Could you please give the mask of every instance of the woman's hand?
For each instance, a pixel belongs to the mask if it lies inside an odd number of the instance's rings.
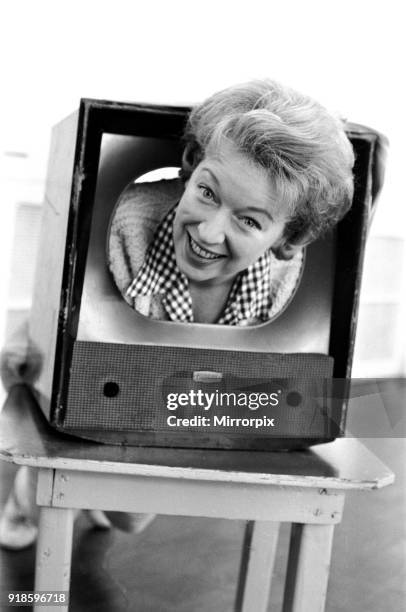
[[[19,328],[7,342],[0,354],[0,372],[1,378],[4,388],[8,391],[13,386],[17,384],[25,384],[32,386],[39,374],[42,366],[42,359],[40,353],[29,343],[28,326],[28,320]]]

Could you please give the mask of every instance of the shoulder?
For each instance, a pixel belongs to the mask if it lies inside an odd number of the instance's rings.
[[[139,231],[146,230],[150,227],[158,225],[160,221],[168,211],[181,197],[183,190],[183,183],[178,179],[172,180],[163,180],[151,183],[135,183],[126,188],[118,200],[113,213],[110,232],[119,232],[128,233],[131,229]]]
[[[163,180],[151,183],[135,183],[126,188],[120,197],[113,212],[108,239],[108,252],[109,268],[120,291],[124,293],[131,281],[142,264],[148,247],[160,222],[181,197],[183,192],[183,183],[178,179],[172,180]]]
[[[271,297],[272,305],[269,312],[269,318],[270,320],[281,314],[289,304],[295,294],[301,279],[303,271],[305,258],[305,253],[304,249],[300,249],[291,259],[287,260],[277,259],[272,252],[271,267]]]
[[[278,317],[288,306],[292,300],[300,283],[303,273],[305,258],[305,253],[304,249],[300,249],[290,260],[284,260],[278,259],[271,251],[270,282],[269,307],[267,321],[262,321],[256,318],[249,319],[241,322],[240,325],[245,326],[249,326],[258,325],[265,322],[270,322]]]

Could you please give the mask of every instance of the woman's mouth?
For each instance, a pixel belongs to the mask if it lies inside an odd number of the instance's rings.
[[[189,244],[191,249],[194,254],[200,258],[206,260],[216,260],[227,256],[223,254],[215,253],[215,252],[205,249],[194,240],[188,232]]]

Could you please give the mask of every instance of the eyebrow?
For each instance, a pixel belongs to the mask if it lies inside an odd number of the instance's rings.
[[[215,174],[208,168],[204,166],[201,169],[201,171],[204,171],[208,173],[212,178],[218,187],[219,186],[220,186],[219,182]]]
[[[256,212],[260,214],[263,214],[268,217],[271,222],[274,222],[275,220],[274,216],[265,208],[263,208],[255,206],[248,206],[244,208],[245,209],[243,210]],[[220,185],[219,181],[213,171],[208,168],[204,166],[202,168],[201,166],[201,171],[204,171],[208,173],[211,177],[218,187],[220,187]]]
[[[257,212],[261,214],[261,213],[268,217],[272,222],[274,221],[274,217],[271,214],[266,208],[262,208],[254,206],[248,206],[246,210],[251,211]]]
[[[260,214],[264,214],[266,216],[270,219],[270,221],[274,222],[274,218],[272,214],[265,208],[258,207],[254,205],[255,206],[248,206],[244,208],[244,210],[256,212]],[[220,187],[220,185],[219,181],[214,173],[208,168],[204,166],[200,170],[207,172],[211,177],[218,187]]]

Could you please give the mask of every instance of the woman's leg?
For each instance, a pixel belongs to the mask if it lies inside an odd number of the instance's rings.
[[[37,469],[23,465],[17,472],[12,490],[9,496],[0,519],[0,546],[10,549],[17,550],[23,549],[33,544],[36,540],[38,532],[38,521],[39,511],[36,503]],[[90,510],[86,513],[92,525],[99,528],[107,529],[113,526],[126,532],[139,533],[143,531],[156,516],[151,514],[128,513],[122,512],[103,512],[99,510]]]
[[[17,472],[14,482],[13,488],[9,496],[0,519],[0,546],[7,548],[16,550],[25,548],[31,545],[35,542],[38,531],[38,507],[36,503],[37,469],[26,466],[21,466]]]

